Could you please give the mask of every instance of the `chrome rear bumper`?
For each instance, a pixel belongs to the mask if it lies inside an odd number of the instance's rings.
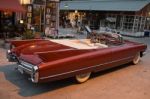
[[[32,70],[25,67],[24,66],[19,64],[17,67],[18,71],[22,73],[23,75],[25,73],[31,75],[33,74]]]
[[[29,74],[31,78],[31,81],[34,83],[38,83],[39,75],[38,71],[38,67],[28,63],[24,62],[20,62],[19,64],[18,62],[17,70],[22,74]]]

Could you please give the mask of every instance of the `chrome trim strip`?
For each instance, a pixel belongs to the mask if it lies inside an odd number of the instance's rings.
[[[35,66],[31,64],[23,61],[20,61],[20,64],[30,69],[33,69],[31,68]]]
[[[104,65],[116,62],[128,59],[133,58],[135,57],[133,56],[125,58],[124,58],[117,60],[105,63],[97,65],[84,68],[71,71],[62,73],[49,76],[45,77],[38,78],[42,80],[44,79],[56,77],[62,75],[71,73],[76,72],[82,70],[86,70],[86,69],[98,67]]]
[[[19,64],[18,67],[19,67],[27,71],[31,74],[32,74],[32,70],[29,69],[24,67],[25,66],[23,66]]]

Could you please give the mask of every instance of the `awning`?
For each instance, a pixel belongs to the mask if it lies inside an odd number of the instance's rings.
[[[88,10],[103,11],[139,11],[143,8],[150,3],[150,0],[90,0],[92,1],[85,0],[81,0],[79,1],[64,1],[60,2],[60,10]]]
[[[25,10],[21,5],[19,2],[19,0],[0,0],[0,11],[6,11],[19,12],[25,12]]]

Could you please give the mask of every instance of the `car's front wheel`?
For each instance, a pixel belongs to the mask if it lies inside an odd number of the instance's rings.
[[[140,53],[137,53],[134,57],[134,58],[132,62],[134,65],[138,64],[140,60]]]
[[[91,72],[87,72],[89,73],[80,74],[75,76],[76,80],[80,83],[82,83],[88,80],[91,74]]]

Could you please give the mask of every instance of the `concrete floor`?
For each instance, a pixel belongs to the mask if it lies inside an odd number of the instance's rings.
[[[122,66],[94,74],[92,76],[88,81],[82,84],[78,84],[71,78],[59,81],[52,82],[44,84],[34,84],[30,82],[32,81],[27,80],[27,76],[21,74],[17,71],[14,70],[16,64],[14,63],[7,62],[5,55],[6,50],[2,48],[0,48],[0,99],[20,99],[24,98],[31,99],[150,99],[150,60],[149,62],[150,56],[150,38],[135,38],[125,37],[125,39],[128,39],[140,42],[142,42],[148,45],[147,55],[143,57],[138,65],[134,65],[128,64]]]

